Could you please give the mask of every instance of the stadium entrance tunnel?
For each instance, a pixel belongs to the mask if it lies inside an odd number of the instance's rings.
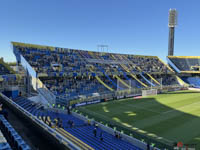
[[[132,136],[137,139],[142,140],[149,143],[154,143],[156,147],[163,148],[167,145],[172,146],[178,142],[183,142],[183,144],[188,144],[195,145],[200,150],[200,132],[199,128],[200,120],[200,93],[195,91],[178,91],[176,92],[171,92],[155,96],[151,96],[139,99],[135,99],[131,98],[119,100],[109,101],[102,103],[78,107],[78,112],[90,118],[94,118],[95,120],[113,128],[117,130]]]

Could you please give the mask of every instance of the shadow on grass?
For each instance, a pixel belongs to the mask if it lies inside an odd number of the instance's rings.
[[[118,100],[111,101],[98,104],[89,105],[78,109],[82,114],[86,115],[90,118],[93,118],[97,121],[106,124],[112,128],[116,127],[117,131],[122,131],[128,135],[131,135],[136,138],[143,141],[150,143],[154,143],[157,147],[161,148],[165,148],[172,149],[176,143],[181,141],[185,144],[195,144],[190,147],[196,146],[196,149],[200,149],[200,132],[199,127],[200,121],[200,117],[187,113],[178,110],[163,104],[158,101],[154,98],[147,98],[137,99]],[[190,93],[198,93],[196,92],[184,92],[185,94]],[[181,92],[176,92],[176,94],[184,94]],[[191,111],[195,108],[191,106]],[[187,108],[190,104],[188,105],[183,106]],[[169,94],[175,94],[174,92],[172,93],[166,93]],[[163,134],[165,138],[161,137]],[[196,107],[195,110],[199,110]],[[133,123],[130,121],[133,120]],[[194,106],[196,102],[195,101]]]

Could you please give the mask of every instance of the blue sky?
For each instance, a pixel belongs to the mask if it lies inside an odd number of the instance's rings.
[[[69,48],[91,50],[97,51],[97,44],[104,44],[109,45],[109,52],[136,54],[147,55],[156,55],[165,61],[168,49],[168,10],[171,8],[176,8],[178,12],[178,26],[175,32],[175,55],[197,56],[199,55],[200,45],[199,43],[200,39],[200,8],[199,10],[200,0],[0,0],[0,57],[4,57],[5,61],[15,61],[15,58],[12,52],[10,42],[14,41],[37,44],[55,46]]]

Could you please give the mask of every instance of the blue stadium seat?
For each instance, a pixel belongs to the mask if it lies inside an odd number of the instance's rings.
[[[13,144],[14,143],[15,146],[19,148],[17,149],[24,150],[30,150],[30,148],[21,137],[10,124],[1,114],[0,116],[0,124],[4,130],[5,130],[8,135],[8,136],[11,140]]]

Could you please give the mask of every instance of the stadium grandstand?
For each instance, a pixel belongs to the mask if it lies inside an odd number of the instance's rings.
[[[16,80],[24,86],[14,86],[12,82],[12,90],[9,89],[3,90],[2,96],[10,104],[19,107],[25,115],[37,117],[33,120],[45,128],[49,128],[49,131],[52,132],[62,139],[63,143],[68,143],[68,148],[73,149],[110,149],[145,149],[149,144],[117,131],[106,124],[104,125],[92,119],[77,113],[76,107],[91,104],[112,100],[143,95],[141,91],[155,89],[156,91],[175,89],[180,87],[179,81],[174,71],[160,59],[156,56],[150,56],[134,55],[110,53],[71,49],[22,43],[16,42],[12,42],[13,47],[13,51],[16,57],[17,63],[16,76],[22,77]],[[156,145],[160,148],[168,148],[172,146],[158,141]],[[100,139],[93,137],[94,132],[101,137]],[[146,138],[152,143],[157,141]],[[102,138],[106,142],[101,142]],[[114,136],[119,137],[115,140]],[[97,123],[100,128],[96,127]],[[154,145],[149,146],[154,148]],[[14,95],[14,89],[16,90]]]
[[[149,56],[109,53],[63,48],[30,44],[16,42],[12,42],[13,48],[13,53],[15,54],[17,62],[16,66],[11,68],[1,60],[1,95],[2,103],[9,107],[13,107],[19,113],[23,114],[24,118],[28,118],[31,123],[36,124],[37,128],[47,129],[47,135],[56,141],[61,141],[55,145],[63,149],[125,149],[142,150],[149,146],[150,143],[157,143],[149,147],[166,148],[173,146],[162,142],[158,142],[153,139],[145,138],[146,143],[140,139],[135,138],[115,129],[108,124],[102,124],[102,122],[98,122],[93,118],[88,118],[77,111],[76,108],[80,106],[108,101],[117,99],[140,96],[146,91],[151,95],[151,91],[156,90],[156,93],[165,90],[175,89],[180,87],[179,81],[174,71],[160,59],[156,56]],[[95,135],[100,138],[94,138]],[[11,76],[14,79],[10,80]],[[12,68],[16,69],[14,72]]]
[[[8,2],[0,2],[1,32],[2,41],[0,47],[1,51],[0,64],[0,150],[200,150],[200,132],[199,128],[200,122],[200,56],[174,56],[175,32],[177,25],[178,10],[169,8],[168,23],[169,30],[168,37],[168,56],[166,56],[166,62],[162,60],[166,39],[162,36],[168,34],[161,26],[166,23],[163,17],[168,8],[175,6],[191,20],[181,24],[186,33],[177,32],[178,38],[188,34],[186,38],[179,38],[183,41],[177,41],[182,49],[181,55],[188,55],[188,49],[198,49],[198,45],[193,45],[199,34],[192,20],[198,23],[195,12],[190,10],[200,10],[198,7],[200,2],[192,3],[188,2],[181,6],[178,2],[165,2],[157,7],[159,3],[134,1],[121,2],[111,1],[100,2],[86,1],[54,1],[28,2],[24,1]],[[4,43],[11,43],[11,50],[8,52]],[[142,46],[140,50],[132,51],[132,49]],[[111,44],[112,49],[110,51],[109,46],[104,44]],[[188,47],[184,46],[184,42],[188,43]],[[95,51],[94,43],[97,47],[97,51]],[[43,45],[38,43],[47,43]],[[189,27],[191,24],[194,28]]]
[[[131,98],[136,99],[143,97],[150,96],[173,91],[185,90],[192,87],[197,89],[200,87],[198,82],[199,66],[199,57],[168,56],[167,59],[169,65],[165,64],[161,59],[156,56],[133,55],[90,51],[39,45],[15,42],[12,42],[13,52],[16,57],[16,64],[7,64],[1,58],[0,78],[1,92],[0,96],[1,100],[0,102],[8,108],[13,108],[14,112],[23,117],[19,120],[26,121],[34,126],[34,130],[38,134],[44,134],[47,136],[42,140],[43,144],[36,140],[34,144],[29,137],[22,135],[20,129],[18,136],[12,137],[8,129],[2,127],[1,130],[4,136],[2,144],[9,149],[37,149],[34,145],[36,142],[42,150],[45,146],[46,140],[51,139],[51,144],[60,149],[131,149],[135,150],[152,149],[170,149],[174,148],[174,142],[163,137],[153,136],[144,133],[147,131],[127,129],[132,125],[125,123],[121,126],[116,118],[108,120],[106,116],[102,116],[100,108],[105,112],[109,112],[108,108],[104,106],[113,102],[113,106],[120,103],[128,102]],[[136,101],[136,111],[139,117],[142,113],[137,111],[144,111],[145,115],[149,110],[149,115],[159,112],[144,108],[138,107]],[[2,109],[1,113],[4,121],[9,120],[9,114],[13,112]],[[160,108],[165,108],[163,114],[170,112],[175,110],[153,101]],[[98,111],[92,112],[93,106]],[[86,107],[91,104],[95,104],[90,107]],[[119,99],[119,103],[114,101]],[[11,122],[15,128],[15,123]],[[9,127],[9,123],[5,124]],[[13,133],[17,132],[13,129]]]
[[[23,117],[19,120],[25,120],[34,125],[38,133],[47,135],[44,144],[46,139],[51,139],[51,144],[62,149],[124,149],[142,150],[148,147],[159,149],[173,149],[174,143],[169,140],[161,137],[156,138],[133,130],[127,130],[125,127],[119,126],[111,121],[107,121],[106,116],[98,117],[102,114],[91,115],[89,108],[85,108],[86,105],[102,103],[101,107],[114,100],[132,98],[136,99],[150,95],[154,96],[161,93],[186,89],[189,87],[199,88],[198,84],[199,62],[198,57],[191,57],[169,56],[167,58],[169,65],[165,64],[161,59],[156,56],[150,56],[123,54],[90,51],[55,47],[15,42],[12,42],[13,50],[17,61],[16,66],[7,64],[1,59],[0,77],[1,93],[1,102],[8,108],[13,108],[16,113]],[[28,137],[23,136],[24,140],[21,137],[21,133],[13,138],[8,130],[2,127],[1,130],[5,137],[2,142],[4,147],[18,149],[33,149],[35,148]],[[8,112],[2,109],[1,114],[3,114],[2,119],[9,118]],[[102,107],[105,112],[109,112],[106,107]],[[166,108],[168,113],[174,110]],[[158,106],[162,108],[166,106]],[[42,143],[39,147],[43,147]],[[9,122],[6,126],[9,127]],[[13,130],[14,134],[17,131]]]
[[[187,84],[191,86],[192,87],[200,88],[200,75],[199,77],[200,71],[200,57],[198,56],[168,56],[167,59],[169,64],[174,71],[179,74],[178,76]]]
[[[35,89],[44,88],[54,95],[61,98],[69,101],[81,98],[84,99],[93,97],[109,93],[121,93],[123,97],[123,90],[127,96],[127,92],[132,93],[136,88],[144,89],[142,88],[154,87],[162,85],[172,85],[178,84],[173,71],[156,56],[148,56],[126,55],[110,53],[104,53],[71,49],[43,46],[13,42],[13,48],[18,62],[31,67],[27,67],[32,76],[32,81],[37,81],[33,84]],[[55,99],[51,101],[55,103]]]

